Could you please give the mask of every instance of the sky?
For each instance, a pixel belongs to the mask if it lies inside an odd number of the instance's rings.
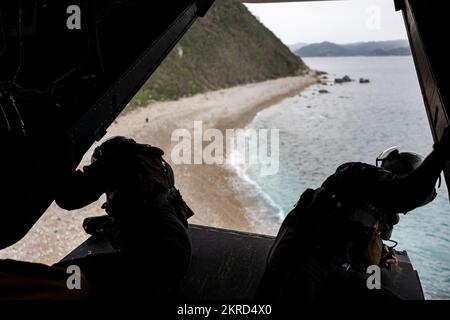
[[[318,1],[287,3],[246,4],[250,11],[267,27],[271,30],[287,45],[301,42],[310,43],[329,41],[342,44],[363,41],[373,41],[403,39],[407,39],[402,13],[394,11],[394,0],[346,0],[344,1]]]

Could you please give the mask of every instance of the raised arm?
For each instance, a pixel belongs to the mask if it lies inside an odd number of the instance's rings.
[[[450,156],[450,131],[446,130],[441,142],[435,144],[434,149],[417,169],[404,176],[397,176],[384,169],[361,163],[353,163],[345,164],[338,168],[336,174],[327,179],[323,186],[330,191],[337,194],[341,194],[349,199],[365,201],[386,212],[399,213],[406,213],[424,204],[433,191],[440,174]]]
[[[392,175],[390,177],[387,175],[382,179],[377,179],[373,186],[368,196],[372,201],[376,205],[380,208],[389,211],[400,213],[406,213],[424,204],[426,204],[432,194],[441,173],[445,166],[450,154],[450,131],[446,130],[442,140],[434,145],[434,149],[425,159],[419,167],[405,176],[399,177]]]

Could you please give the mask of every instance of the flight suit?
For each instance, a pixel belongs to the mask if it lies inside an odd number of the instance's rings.
[[[392,217],[399,213],[405,213],[425,203],[436,183],[448,157],[447,151],[437,147],[423,162],[420,167],[404,176],[397,176],[381,168],[362,163],[348,163],[343,165],[316,190],[308,189],[301,197],[296,207],[288,214],[281,227],[269,254],[266,269],[258,291],[257,298],[287,300],[293,299],[304,300],[335,299],[392,299],[400,298],[388,290],[368,290],[365,282],[367,278],[366,271],[368,266],[380,263],[382,242],[379,234],[391,228],[398,220]],[[385,226],[386,216],[394,222]]]
[[[90,257],[77,261],[95,293],[105,298],[117,294],[113,287],[129,288],[128,297],[138,293],[144,287],[149,297],[157,299],[166,297],[168,290],[175,287],[184,275],[189,264],[191,252],[191,245],[187,230],[187,219],[193,214],[174,187],[174,176],[171,167],[162,157],[163,153],[160,149],[147,145],[135,143],[126,143],[117,148],[117,150],[94,161],[89,165],[65,178],[56,198],[56,202],[60,207],[70,210],[81,208],[97,200],[105,192],[108,200],[103,206],[109,216],[110,226],[107,234],[116,250],[113,254]]]

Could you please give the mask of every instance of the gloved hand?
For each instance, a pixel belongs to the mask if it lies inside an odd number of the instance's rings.
[[[85,232],[91,235],[102,234],[106,234],[110,232],[113,221],[113,218],[107,215],[102,215],[104,216],[98,216],[85,218],[82,225]]]
[[[448,160],[450,160],[450,127],[447,127],[444,131],[444,132],[439,142],[435,143],[433,147],[433,149],[437,152],[443,157]]]
[[[380,267],[389,269],[390,271],[392,265],[398,265],[399,262],[395,255],[395,251],[392,246],[391,248],[385,245],[383,247],[382,256],[379,265]]]

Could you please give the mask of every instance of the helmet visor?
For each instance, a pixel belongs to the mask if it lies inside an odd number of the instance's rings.
[[[376,166],[379,167],[383,161],[399,153],[399,151],[398,147],[394,146],[383,151],[376,159]]]

